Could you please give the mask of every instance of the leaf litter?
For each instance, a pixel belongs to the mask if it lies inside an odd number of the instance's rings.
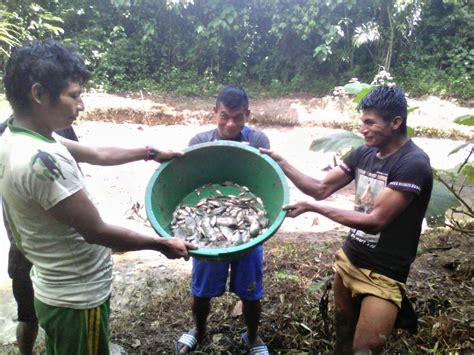
[[[279,232],[265,244],[264,271],[264,283],[265,295],[262,299],[262,314],[259,332],[272,352],[282,354],[308,352],[332,353],[335,340],[333,297],[329,281],[333,275],[333,255],[342,244],[344,232],[316,233],[289,233]],[[418,258],[413,265],[408,281],[408,295],[419,317],[418,334],[414,336],[403,330],[394,330],[384,350],[389,353],[450,352],[472,352],[474,348],[473,328],[474,324],[474,303],[472,295],[473,279],[473,243],[471,239],[448,230],[433,230],[422,236]],[[130,353],[169,353],[174,351],[176,338],[193,327],[191,308],[190,274],[183,278],[169,279],[165,288],[154,279],[153,272],[149,272],[142,286],[128,285],[137,288],[132,302],[113,312],[111,319],[112,341],[121,345]],[[242,353],[246,350],[239,337],[245,330],[238,298],[227,291],[223,296],[213,299],[211,312],[208,321],[208,333],[194,354],[223,353]],[[132,312],[125,312],[123,308],[131,308]],[[449,261],[454,261],[448,268]]]

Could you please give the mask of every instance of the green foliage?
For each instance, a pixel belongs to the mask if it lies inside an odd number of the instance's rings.
[[[456,153],[464,149],[467,149],[467,155],[464,161],[457,168],[446,170],[435,170],[435,178],[438,185],[442,185],[443,187],[451,197],[452,201],[452,206],[450,206],[450,212],[447,216],[447,222],[443,220],[445,224],[454,230],[474,236],[474,232],[470,226],[474,218],[473,199],[472,195],[465,196],[462,191],[469,185],[474,185],[474,162],[469,159],[474,153],[474,147],[472,141],[460,145],[450,152],[449,155]],[[459,124],[470,126],[474,125],[473,116],[469,115],[457,117],[454,121]],[[461,208],[455,208],[459,206]]]
[[[205,72],[202,76],[192,71],[184,72],[180,72],[177,68],[173,68],[170,72],[164,74],[160,79],[160,89],[166,91],[172,91],[178,94],[190,96],[196,95],[199,93],[200,95],[211,96],[218,92],[219,86],[209,72]]]
[[[277,271],[274,275],[277,279],[284,280],[288,280],[297,282],[300,280],[299,276],[292,273],[286,270],[282,270],[284,271]]]
[[[30,16],[28,25],[27,30],[25,34],[28,39],[43,38],[49,36],[58,37],[65,32],[61,26],[63,22],[62,18],[54,15],[49,11],[45,9],[39,5],[35,3],[30,3],[30,14],[33,16]]]
[[[418,40],[411,43],[407,51],[400,52],[399,57],[400,65],[393,70],[399,79],[401,85],[409,89],[412,94],[416,95],[421,94],[454,95],[464,99],[471,100],[474,95],[474,50],[472,46],[474,39],[473,25],[472,6],[467,2],[433,0],[431,1],[423,1],[421,10],[423,15],[422,20],[414,30],[414,35]]]
[[[0,50],[7,56],[8,56],[10,49],[15,46],[20,44],[21,28],[17,25],[13,23],[15,16],[14,14],[6,11],[2,11],[0,7]]]
[[[447,211],[460,205],[459,201],[456,198],[447,187],[442,184],[438,181],[434,180],[433,184],[433,188],[430,201],[428,207],[426,214],[427,222],[430,227],[439,227],[445,225],[445,216]]]
[[[80,0],[44,0],[36,2],[25,0],[3,0],[0,10],[11,15],[1,15],[0,42],[7,53],[17,41],[54,37],[77,44],[95,75],[91,84],[112,91],[134,90],[144,88],[161,90],[176,89],[187,93],[206,94],[209,82],[250,84],[271,96],[288,94],[301,91],[322,95],[330,93],[335,84],[356,77],[366,80],[378,72],[379,65],[396,73],[400,84],[411,94],[436,93],[469,99],[474,96],[474,81],[472,75],[474,68],[473,32],[469,30],[473,24],[472,12],[465,2],[434,0],[407,1],[317,0],[240,0],[222,1],[120,0],[102,1]]]
[[[464,143],[460,145],[451,151],[448,155],[452,155],[452,154],[456,153],[462,149],[464,149],[464,148],[469,146],[472,143],[467,142],[465,143]]]
[[[460,172],[466,178],[466,182],[469,184],[474,185],[474,162],[469,162],[464,165]]]
[[[312,292],[319,292],[325,288],[325,286],[326,288],[329,281],[330,283],[331,278],[332,277],[328,276],[321,279],[314,283],[312,287],[311,287],[308,289]]]
[[[310,150],[317,151],[339,153],[343,151],[352,150],[357,147],[363,144],[364,142],[363,138],[356,134],[351,132],[344,132],[333,134],[313,141],[310,146]]]
[[[464,116],[457,117],[454,121],[455,123],[464,125],[473,126],[474,126],[474,115],[462,115]]]
[[[360,92],[356,93],[354,97],[353,102],[357,104],[357,106],[358,108],[360,104],[365,96],[371,92],[375,87],[376,86],[370,86],[361,89]]]
[[[419,63],[407,63],[406,66],[394,68],[394,73],[399,79],[399,83],[409,91],[412,96],[424,95],[427,94],[436,95],[442,97],[458,97],[467,100],[471,100],[474,95],[474,82],[472,79],[472,75],[464,76],[461,74],[448,73],[445,69],[441,69],[430,63],[423,64]]]
[[[374,87],[375,86],[364,83],[357,82],[353,82],[345,85],[344,86],[345,93],[349,95],[355,95],[354,102],[359,103]]]
[[[448,170],[435,170],[435,182],[438,187],[438,195],[439,193],[439,186],[443,186],[446,204],[449,208],[449,212],[442,214],[434,215],[436,225],[440,225],[440,222],[445,225],[457,231],[474,236],[474,231],[470,228],[464,226],[471,224],[474,217],[474,211],[472,206],[473,200],[472,196],[464,196],[462,192],[467,184],[473,185],[474,181],[474,166],[472,162],[468,162],[468,159],[472,153],[472,148],[465,162],[459,168]]]
[[[6,60],[12,48],[20,45],[24,41],[41,38],[58,37],[65,33],[62,27],[63,21],[61,17],[53,15],[53,12],[34,2],[24,1],[19,3],[8,0],[4,0],[0,6],[0,62]]]

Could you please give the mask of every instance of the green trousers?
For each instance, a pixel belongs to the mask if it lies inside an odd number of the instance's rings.
[[[35,298],[35,308],[37,317],[40,325],[44,330],[46,334],[46,353],[49,355],[64,355],[68,354],[81,355],[86,355],[109,354],[109,329],[110,301],[108,300],[96,308],[79,310],[75,309],[51,306],[44,303]]]

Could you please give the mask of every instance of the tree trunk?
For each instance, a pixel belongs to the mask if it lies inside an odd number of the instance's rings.
[[[386,71],[389,71],[391,63],[392,54],[393,48],[394,35],[394,31],[391,12],[390,8],[390,4],[391,3],[387,2],[387,13],[389,25],[389,38],[387,50],[385,60],[384,67]]]

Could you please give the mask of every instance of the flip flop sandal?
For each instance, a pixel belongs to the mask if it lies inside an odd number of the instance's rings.
[[[194,335],[188,332],[189,333],[183,333],[176,343],[176,354],[180,354],[180,344],[188,347],[189,351],[194,351],[196,348],[198,341]]]
[[[266,344],[260,344],[252,346],[250,344],[247,333],[246,332],[242,334],[242,340],[244,343],[248,348],[251,355],[268,355],[270,354],[268,348]]]

